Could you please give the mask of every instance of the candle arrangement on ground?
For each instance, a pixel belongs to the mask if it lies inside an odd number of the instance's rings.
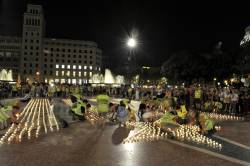
[[[142,141],[148,141],[161,140],[167,137],[167,132],[162,131],[160,127],[156,126],[154,123],[140,122],[127,122],[126,125],[127,128],[133,129],[137,128],[140,130],[137,133],[132,136],[127,138],[123,140],[123,143],[132,143]]]
[[[105,120],[105,119],[99,116],[95,110],[95,108],[90,108],[92,109],[89,109],[85,115],[85,118],[92,124],[98,123],[99,122]]]
[[[216,148],[220,150],[222,149],[222,144],[219,143],[206,136],[202,135],[201,132],[200,127],[195,125],[180,125],[179,127],[173,128],[175,129],[168,128],[164,131],[161,127],[156,124],[158,123],[138,122],[126,122],[126,127],[130,129],[139,129],[139,131],[135,134],[128,138],[124,139],[123,143],[132,143],[142,141],[147,141],[162,140],[167,138],[179,140],[177,141],[185,141],[194,143],[208,146],[209,147]],[[216,126],[216,130],[220,130],[220,126]]]
[[[244,119],[244,117],[241,117],[233,115],[226,115],[215,113],[207,113],[207,116],[213,119],[218,120],[230,120],[243,121]],[[204,112],[199,112],[202,113]]]
[[[25,134],[27,134],[27,138],[30,139],[34,137],[36,137],[36,138],[40,135],[42,127],[44,128],[44,132],[47,133],[47,127],[48,125],[52,133],[55,127],[57,131],[59,130],[59,126],[53,111],[52,107],[51,107],[48,99],[42,99],[36,98],[38,99],[31,99],[24,109],[23,110],[18,116],[16,120],[16,123],[13,123],[0,140],[0,143],[7,143],[20,142],[22,141]],[[49,124],[45,123],[49,121]],[[42,118],[42,122],[41,124],[41,120]]]

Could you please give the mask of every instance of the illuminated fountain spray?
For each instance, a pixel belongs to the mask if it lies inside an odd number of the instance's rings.
[[[120,84],[125,84],[124,76],[120,75],[114,76],[111,71],[110,69],[105,69],[105,73],[104,76],[101,74],[93,74],[91,78],[91,83],[100,84],[98,83],[111,84],[117,84],[122,85]]]

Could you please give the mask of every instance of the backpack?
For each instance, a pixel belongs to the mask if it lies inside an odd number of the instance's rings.
[[[117,115],[119,117],[125,117],[127,115],[126,110],[127,109],[123,106],[118,106]]]

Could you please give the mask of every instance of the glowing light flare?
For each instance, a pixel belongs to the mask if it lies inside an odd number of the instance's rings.
[[[129,38],[127,42],[128,47],[132,48],[136,47],[137,43],[136,39],[134,38]]]

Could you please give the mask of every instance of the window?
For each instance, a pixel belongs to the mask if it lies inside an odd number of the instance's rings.
[[[92,59],[92,56],[90,56],[90,59]]]
[[[24,57],[24,61],[28,60],[26,59],[28,58]]]
[[[79,54],[80,53],[83,51],[79,50]]]
[[[70,48],[69,50],[68,48],[68,52],[71,52]]]
[[[62,49],[62,52],[65,52],[65,49]]]
[[[81,72],[79,70],[78,76],[81,77]]]
[[[81,60],[77,61],[80,63],[81,63]]]
[[[50,71],[50,75],[54,74],[52,73],[54,72]]]
[[[45,71],[44,69],[44,75],[48,74],[47,73],[46,69]]]
[[[33,46],[31,46],[30,49],[33,50]]]
[[[84,70],[88,69],[87,68],[87,66],[84,66]]]
[[[56,71],[56,76],[60,75],[59,74],[59,71]]]
[[[26,67],[26,63],[24,63],[24,67]]]
[[[87,53],[87,50],[84,50],[84,53]]]
[[[73,63],[76,63],[75,59],[74,61],[73,59]]]
[[[55,82],[58,83],[59,83],[59,79],[55,79]]]
[[[76,69],[76,65],[73,65],[73,69]]]
[[[34,65],[37,67],[38,67],[38,64]]]
[[[58,69],[59,68],[59,64],[56,64],[56,68]]]
[[[99,71],[101,71],[101,68],[99,66]]]
[[[92,54],[92,50],[91,49],[90,54]]]
[[[50,62],[53,62],[53,59],[50,59]]]
[[[85,64],[87,64],[87,61],[84,61]]]
[[[91,77],[92,76],[92,72],[89,72],[89,76]]]
[[[75,77],[76,73],[77,72],[73,71],[73,77]]]
[[[37,45],[36,50],[39,50],[39,47]]]
[[[73,55],[73,58],[76,58],[76,55]]]
[[[89,69],[92,70],[92,66],[89,66]]]
[[[70,56],[72,55],[68,54],[68,58],[72,57]]]
[[[81,54],[80,56],[79,54],[79,58],[82,58]]]
[[[53,66],[54,65],[50,64],[50,68],[53,68]]]
[[[56,57],[59,57],[59,54],[56,54]]]
[[[53,48],[51,48],[51,51],[53,51]]]
[[[84,72],[84,77],[88,76],[87,75],[87,72]]]
[[[36,58],[35,61],[38,61],[38,58]]]
[[[72,79],[72,84],[76,84],[76,79]]]
[[[25,46],[25,49],[27,49],[27,46]]]
[[[60,49],[58,47],[56,51],[60,51]]]
[[[62,53],[62,57],[65,57],[64,53],[63,55]]]
[[[30,52],[30,55],[33,55],[33,52]]]
[[[69,63],[72,61],[68,60],[68,64]]]
[[[62,70],[61,75],[64,76],[64,71],[63,72]]]
[[[56,58],[56,62],[59,62],[58,58],[57,60]]]
[[[23,73],[26,74],[26,70],[24,70]]]
[[[67,65],[67,69],[70,69],[70,65]]]
[[[82,69],[82,66],[80,65],[79,64],[78,69]]]
[[[90,64],[92,64],[92,61],[90,61]]]
[[[44,64],[45,69],[47,66],[47,64]]]
[[[31,38],[30,42],[33,43],[33,40]]]
[[[65,83],[65,79],[61,79],[61,84]]]
[[[32,70],[31,71],[30,69],[29,74],[32,74]]]
[[[63,64],[65,61],[63,58],[62,60]]]
[[[69,76],[70,76],[70,71],[67,71],[66,75]]]
[[[36,40],[37,43],[39,43],[39,40]]]
[[[32,64],[30,64],[30,67],[32,67]]]

